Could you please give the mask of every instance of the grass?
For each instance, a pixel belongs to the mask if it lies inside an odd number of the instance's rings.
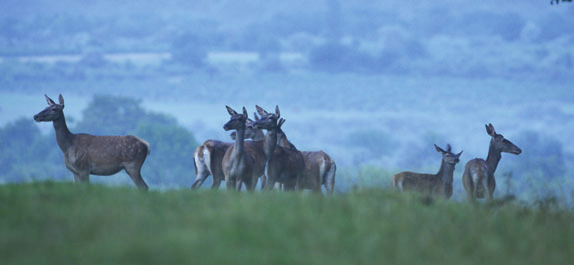
[[[515,204],[473,206],[466,203],[438,200],[429,201],[412,194],[404,194],[378,189],[356,191],[331,197],[294,193],[237,193],[221,191],[195,191],[185,190],[141,192],[131,188],[94,185],[78,186],[70,183],[38,182],[39,183],[0,185],[0,260],[2,264],[569,264],[574,258],[574,212],[554,207],[526,207]]]

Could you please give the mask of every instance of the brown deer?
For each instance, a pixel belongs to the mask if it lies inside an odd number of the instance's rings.
[[[285,147],[278,145],[278,132],[285,120],[279,121],[280,111],[277,105],[274,114],[269,113],[260,107],[256,106],[258,112],[262,117],[255,121],[254,127],[267,130],[263,147],[266,161],[265,168],[266,183],[264,189],[269,190],[275,186],[275,181],[284,185],[285,190],[291,191],[296,189],[303,189],[303,171],[305,167],[303,155],[298,150]]]
[[[336,168],[336,164],[327,153],[321,150],[319,151],[300,151],[304,159],[305,168],[303,174],[303,187],[306,189],[311,189],[316,192],[320,192],[321,184],[325,187],[327,194],[332,194],[334,190]],[[278,145],[286,148],[297,149],[288,139],[281,127],[278,127]],[[282,118],[280,118],[279,124],[282,124],[286,121]]]
[[[496,133],[493,125],[489,123],[488,125],[485,125],[487,133],[491,138],[487,159],[476,158],[471,160],[466,163],[462,178],[463,184],[469,200],[474,201],[478,198],[483,198],[486,196],[487,200],[492,200],[496,184],[494,173],[502,156],[502,152],[518,155],[521,154],[522,150],[504,137],[503,135]]]
[[[59,94],[59,105],[46,95],[45,97],[49,106],[34,116],[35,122],[47,122],[52,121],[56,134],[57,144],[64,153],[65,165],[74,175],[75,183],[89,183],[89,174],[98,175],[113,175],[124,169],[138,188],[146,190],[149,188],[141,176],[141,168],[147,156],[151,150],[148,143],[138,137],[130,135],[124,136],[97,136],[86,134],[72,134],[67,127],[63,111],[64,107],[64,100],[61,94]]]
[[[228,148],[222,160],[222,168],[224,173],[227,189],[238,190],[243,182],[249,191],[254,190],[258,178],[262,176],[265,168],[265,155],[263,152],[263,141],[245,141],[246,122],[248,117],[247,110],[243,106],[243,114],[238,113],[227,105],[226,107],[228,112],[231,117],[229,121],[224,126],[225,131],[236,130],[236,136],[235,143]]]
[[[211,188],[213,189],[217,189],[225,178],[222,167],[223,158],[227,150],[233,143],[224,142],[210,139],[205,141],[203,144],[196,148],[194,155],[194,162],[196,174],[196,178],[192,186],[193,189],[197,189],[202,185],[209,175],[212,175],[213,182]],[[254,128],[252,119],[247,119],[246,125],[245,136],[246,139],[252,139],[255,141],[262,141],[264,136],[262,130]],[[234,140],[236,140],[237,131],[233,131],[230,136]]]
[[[438,152],[442,154],[441,166],[437,174],[427,174],[415,173],[407,171],[399,173],[393,176],[393,186],[400,190],[410,190],[429,194],[439,196],[444,196],[447,200],[453,195],[453,173],[456,165],[459,161],[462,151],[457,154],[453,154],[450,145],[447,145],[447,149],[446,151],[439,147],[435,143],[435,147]]]

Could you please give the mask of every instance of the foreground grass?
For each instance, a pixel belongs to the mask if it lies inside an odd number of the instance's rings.
[[[283,193],[242,193],[203,191],[140,192],[132,188],[117,188],[94,185],[88,186],[76,186],[72,184],[49,182],[0,186],[0,263],[5,264],[570,264],[574,258],[574,214],[566,210],[542,208],[536,209],[509,204],[501,206],[472,205],[445,201],[423,202],[416,196],[379,190],[362,191],[331,197],[320,197],[309,194]]]

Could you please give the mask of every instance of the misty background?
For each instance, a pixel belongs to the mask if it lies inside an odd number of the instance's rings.
[[[483,126],[491,122],[497,131],[524,150],[520,156],[504,154],[497,170],[497,198],[512,192],[525,200],[554,196],[572,201],[574,194],[573,168],[574,144],[571,139],[574,126],[574,4],[550,5],[549,1],[375,1],[371,0],[275,1],[192,1],[170,0],[155,1],[3,0],[0,16],[0,183],[51,179],[73,181],[72,174],[66,169],[50,123],[36,124],[31,117],[47,106],[43,95],[47,94],[56,100],[60,92],[64,97],[67,122],[72,132],[104,135],[133,133],[151,143],[152,152],[143,167],[143,177],[152,188],[189,188],[194,179],[193,150],[206,139],[231,140],[222,127],[229,118],[224,105],[240,110],[245,105],[251,118],[257,104],[271,112],[277,104],[286,122],[282,129],[299,150],[324,150],[337,162],[336,189],[340,193],[356,187],[389,187],[391,175],[405,170],[430,173],[438,172],[441,156],[432,145],[452,145],[454,152],[464,151],[454,177],[455,198],[464,198],[461,177],[464,164],[475,157],[486,157],[490,139]],[[105,177],[91,176],[92,181],[116,185],[133,185],[126,174]]]

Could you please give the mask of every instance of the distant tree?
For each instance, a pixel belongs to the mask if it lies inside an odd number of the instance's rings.
[[[141,101],[133,98],[121,97],[106,95],[95,95],[82,112],[83,119],[75,126],[74,130],[78,132],[83,132],[100,135],[119,135],[126,134],[135,129],[140,122],[145,122],[164,125],[169,124],[176,124],[175,118],[161,114],[146,111],[141,105]]]
[[[64,169],[60,170],[55,169],[54,165],[62,159],[57,152],[57,147],[53,148],[55,141],[53,137],[42,135],[39,129],[31,118],[21,118],[17,120],[9,123],[0,129],[0,168],[2,169],[0,173],[0,182],[14,182],[44,179],[48,177],[60,176]],[[53,172],[48,176],[45,172]]]
[[[190,186],[195,175],[195,171],[193,163],[193,154],[195,149],[198,145],[192,133],[179,125],[175,124],[157,124],[146,122],[141,122],[133,133],[148,142],[153,154],[149,156],[143,169],[143,173],[152,185],[161,186]]]

